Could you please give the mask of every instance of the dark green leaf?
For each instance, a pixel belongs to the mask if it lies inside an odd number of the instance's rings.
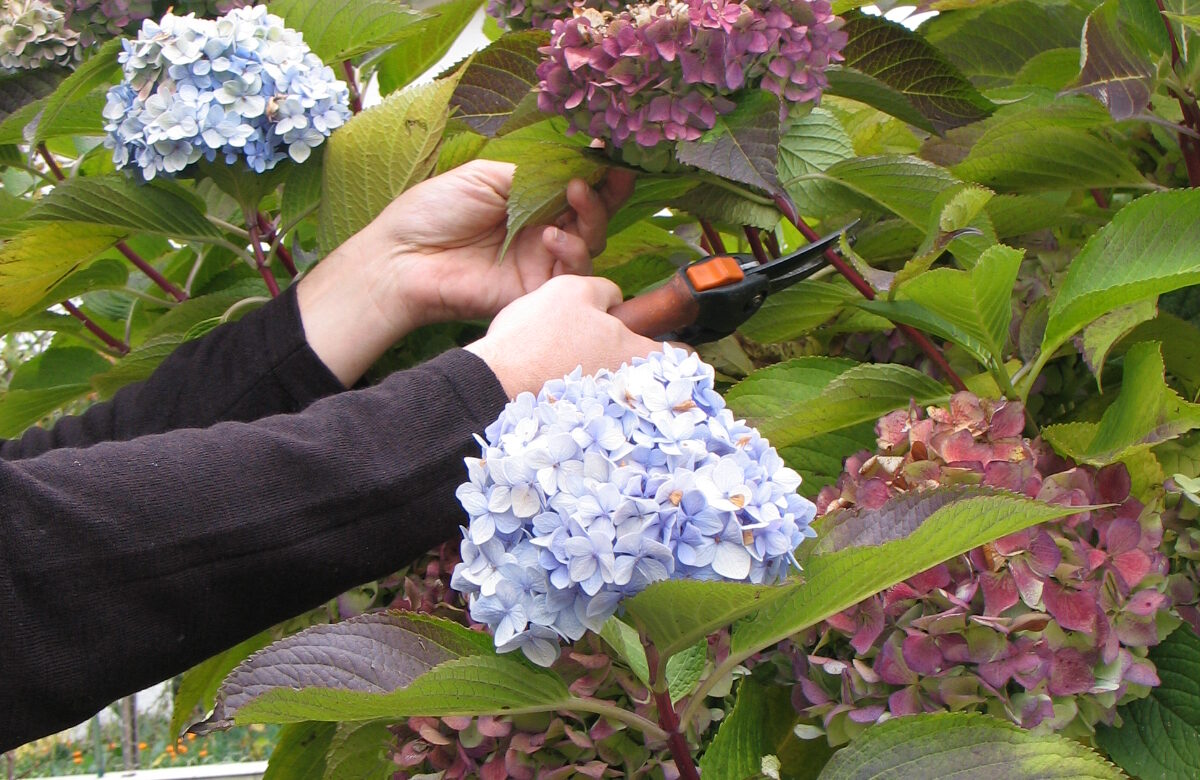
[[[91,386],[85,383],[44,388],[33,390],[9,390],[0,396],[0,438],[14,438],[22,434],[25,430],[65,404],[88,394],[91,390]]]
[[[748,677],[740,683],[734,708],[721,722],[719,729],[700,761],[700,770],[705,777],[714,777],[726,780],[739,780],[762,777],[763,757],[777,754],[780,745],[788,736],[795,718],[789,702],[786,710],[773,704],[772,698],[779,699],[780,689],[767,689]]]
[[[601,162],[578,147],[547,144],[538,144],[527,148],[528,156],[517,164],[507,204],[507,234],[497,256],[502,259],[511,242],[523,227],[549,224],[567,207],[566,190],[569,181],[577,177],[593,185],[602,178],[606,169]]]
[[[120,71],[116,55],[121,48],[121,39],[113,39],[108,41],[94,54],[77,68],[71,75],[64,79],[47,99],[38,122],[38,128],[34,134],[34,142],[40,142],[49,136],[43,131],[44,126],[48,131],[57,126],[61,114],[73,111],[75,105],[99,88],[115,81]]]
[[[993,107],[942,53],[927,43],[923,37],[902,25],[879,16],[870,16],[856,13],[849,16],[842,30],[848,34],[848,41],[842,52],[846,66],[874,78],[903,95],[928,122],[928,127],[938,133],[980,120],[990,114]]]
[[[65,68],[50,67],[30,70],[20,70],[0,77],[0,128],[6,127],[8,118],[24,107],[51,93],[68,72]]]
[[[818,356],[796,358],[758,370],[726,392],[726,401],[735,415],[756,422],[785,415],[815,398],[837,377],[859,364],[849,359]]]
[[[1153,65],[1143,53],[1132,46],[1118,18],[1119,9],[1118,0],[1107,0],[1089,15],[1084,27],[1082,44],[1083,62],[1077,79],[1064,91],[1068,93],[1084,93],[1092,95],[1105,105],[1115,120],[1128,119],[1142,112],[1148,106],[1155,77]]]
[[[815,109],[798,119],[789,119],[778,148],[778,169],[780,184],[790,195],[801,214],[822,215],[826,208],[826,194],[831,187],[828,183],[804,179],[805,174],[824,171],[835,163],[852,158],[854,151],[850,138],[836,117],[825,109]]]
[[[325,757],[337,729],[337,723],[297,723],[288,725],[280,730],[275,748],[270,758],[263,780],[323,780],[325,772]]]
[[[812,330],[838,314],[847,306],[858,300],[860,296],[847,285],[823,281],[803,280],[785,290],[768,297],[758,312],[738,329],[741,334],[760,343],[776,343],[792,340]]]
[[[485,136],[494,136],[508,120],[521,102],[538,82],[535,69],[542,59],[537,50],[549,41],[549,33],[541,30],[530,30],[505,35],[474,56],[469,62],[449,103],[457,110],[453,118],[463,121],[473,130]]]
[[[876,109],[888,115],[928,132],[933,132],[933,125],[913,104],[902,92],[889,86],[881,80],[849,67],[836,65],[830,67],[826,72],[829,85],[828,94],[853,100]]]
[[[392,759],[391,750],[396,739],[389,729],[389,723],[384,720],[364,723],[339,723],[325,758],[325,780],[392,780],[397,766]]]
[[[303,165],[294,165],[289,168],[284,183],[280,214],[282,226],[293,225],[304,216],[314,213],[320,204],[322,192],[325,145],[316,148],[308,160]]]
[[[394,0],[271,0],[268,6],[270,12],[282,17],[288,26],[302,33],[305,41],[315,54],[329,65],[334,65],[381,46],[405,39],[419,31],[415,24],[423,19],[423,15]]]
[[[148,341],[138,346],[120,360],[106,373],[94,376],[90,382],[103,399],[109,398],[118,390],[126,385],[146,379],[178,346],[183,340],[181,336],[173,334]]]
[[[23,217],[32,222],[78,223],[96,225],[128,232],[147,232],[187,240],[209,240],[222,237],[220,231],[208,221],[192,200],[163,185],[140,185],[119,173],[111,176],[74,178],[61,182]]]
[[[717,118],[715,127],[698,140],[678,142],[675,155],[679,161],[729,180],[749,185],[773,196],[785,195],[777,174],[777,157],[780,141],[779,101],[775,95],[763,89],[748,94],[731,113]]]
[[[876,447],[875,426],[870,420],[835,432],[809,438],[800,444],[784,447],[779,451],[786,464],[798,472],[803,480],[799,489],[801,494],[811,499],[815,498],[822,487],[836,483],[842,471],[845,459],[854,453],[864,450],[872,450]]]
[[[972,713],[937,713],[898,718],[871,727],[849,746],[835,754],[820,775],[819,780],[895,780],[920,777],[925,780],[959,777],[987,777],[1003,766],[1003,776],[1010,780],[1122,780],[1122,773],[1097,754],[1077,741],[1057,734],[1026,731],[1005,720]]]
[[[668,684],[668,690],[672,703],[691,693],[700,679],[708,660],[708,644],[706,639],[700,639],[693,645],[671,656],[665,665],[665,674]]]
[[[704,183],[692,186],[685,194],[671,200],[669,205],[687,212],[696,218],[729,225],[758,227],[764,229],[772,229],[780,222],[780,216],[775,207],[756,199],[751,199],[714,184]]]
[[[112,365],[106,359],[93,350],[85,347],[59,347],[50,348],[18,366],[14,372],[8,386],[8,391],[23,390],[40,390],[69,385],[87,385],[92,375],[106,370]]]
[[[407,85],[439,61],[447,52],[482,4],[482,0],[448,0],[421,10],[430,17],[414,24],[412,36],[402,45],[395,46],[378,62],[378,75],[381,94],[386,96]]]

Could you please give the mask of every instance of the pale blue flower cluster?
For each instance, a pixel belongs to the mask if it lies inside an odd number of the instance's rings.
[[[734,418],[715,389],[713,369],[691,353],[665,345],[663,351],[612,372],[583,377],[580,371],[546,384],[536,397],[526,392],[509,404],[480,440],[483,458],[467,458],[469,479],[456,492],[470,519],[461,547],[463,561],[454,570],[451,587],[469,595],[471,618],[490,627],[500,652],[521,648],[533,662],[548,666],[557,657],[560,640],[577,641],[588,628],[597,632],[623,599],[662,579],[677,578],[776,583],[797,563],[793,551],[810,531],[815,506],[795,492],[801,480],[757,431]]]
[[[173,174],[202,158],[211,162],[220,155],[228,165],[242,158],[250,169],[262,174],[287,156],[299,163],[350,117],[348,87],[306,46],[300,33],[285,27],[283,21],[260,6],[235,9],[216,20],[166,14],[159,23],[146,19],[136,40],[126,40],[120,58],[124,74],[123,82],[109,90],[104,111],[107,147],[114,149],[114,163],[121,168],[135,163],[148,181],[160,173]]]

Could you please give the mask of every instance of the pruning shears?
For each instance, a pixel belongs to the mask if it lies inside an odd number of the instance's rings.
[[[683,267],[664,285],[625,301],[609,311],[633,331],[651,338],[683,342],[694,345],[715,341],[731,334],[761,307],[768,296],[814,274],[826,265],[825,251],[835,245],[856,223],[852,224],[808,244],[791,254],[763,263],[750,254],[720,254],[704,257]]]

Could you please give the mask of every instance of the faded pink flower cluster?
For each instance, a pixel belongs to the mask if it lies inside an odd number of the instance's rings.
[[[960,392],[947,408],[907,409],[884,416],[877,425],[879,452],[853,455],[836,485],[822,489],[817,510],[869,511],[903,492],[951,484],[981,484],[1014,491],[1054,504],[1109,507],[1086,511],[999,539],[888,589],[829,619],[800,642],[793,656],[794,703],[800,712],[820,719],[834,740],[849,738],[859,728],[888,716],[958,709],[982,710],[1029,728],[1045,724],[1060,732],[1085,731],[1098,722],[1112,723],[1116,705],[1160,683],[1145,650],[1165,637],[1158,615],[1171,606],[1167,591],[1168,560],[1160,550],[1163,538],[1162,516],[1130,495],[1130,475],[1122,463],[1098,469],[1068,463],[1040,442],[1023,438],[1024,411],[1020,403],[984,400]]]
[[[624,7],[622,0],[577,0],[573,3],[568,0],[489,0],[486,13],[493,18],[502,29],[513,30],[522,30],[532,28],[550,29],[556,20],[572,17],[576,9],[589,8],[602,11],[618,11]]]
[[[550,44],[539,51],[547,58],[538,66],[540,110],[568,117],[571,131],[608,140],[618,148],[631,140],[644,147],[652,147],[663,141],[693,141],[715,125],[716,117],[735,108],[731,96],[743,89],[762,88],[779,96],[783,105],[817,101],[827,82],[824,72],[829,63],[839,61],[846,38],[827,0],[658,0],[630,5],[618,13],[583,8],[575,17],[554,21]]]

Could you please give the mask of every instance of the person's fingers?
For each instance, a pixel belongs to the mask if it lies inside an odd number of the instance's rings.
[[[608,212],[599,194],[582,180],[574,179],[569,182],[567,189],[567,200],[575,215],[575,230],[590,249],[592,255],[598,255],[604,250],[607,236]]]
[[[510,163],[491,160],[477,159],[465,163],[452,171],[484,185],[493,190],[503,198],[507,199],[511,191],[516,166]]]
[[[591,271],[591,251],[583,238],[556,227],[548,227],[543,230],[542,239],[544,245],[554,260],[554,276],[563,273],[581,275],[588,275]]]
[[[570,297],[576,297],[595,308],[605,312],[619,304],[622,299],[622,293],[620,287],[610,280],[601,277],[579,276],[560,276],[551,281],[562,286]]]

